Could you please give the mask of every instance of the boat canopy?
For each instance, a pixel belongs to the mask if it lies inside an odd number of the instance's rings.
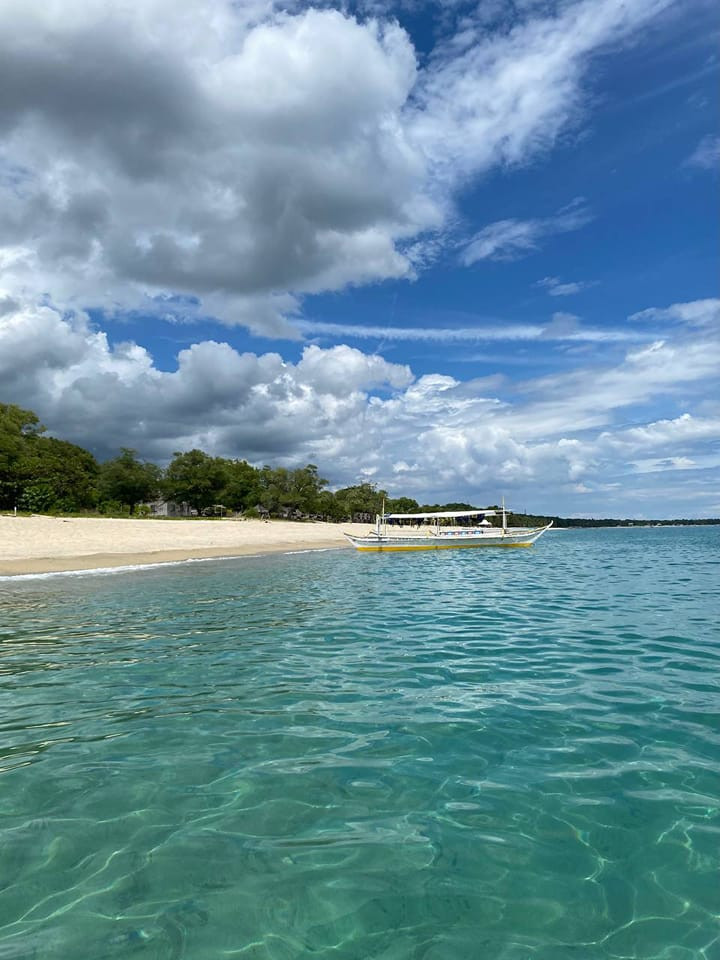
[[[452,511],[421,513],[405,513],[383,514],[384,520],[395,519],[442,519],[457,518],[479,516],[496,516],[500,511],[492,510],[472,510],[470,511]]]

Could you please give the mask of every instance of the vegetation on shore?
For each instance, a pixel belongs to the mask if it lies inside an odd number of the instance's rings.
[[[393,498],[367,481],[332,492],[314,464],[294,469],[253,466],[244,460],[212,457],[198,449],[176,453],[166,469],[139,459],[133,450],[125,448],[115,457],[100,464],[91,453],[80,446],[47,436],[35,413],[13,405],[0,403],[0,509],[37,513],[69,513],[90,512],[107,516],[147,516],[151,512],[146,503],[160,498],[189,505],[198,515],[227,511],[244,514],[339,521],[376,516],[384,504],[387,512],[408,512],[473,509],[468,503],[423,504],[409,497]],[[618,526],[679,523],[704,524],[720,522],[716,520],[645,521],[612,519],[593,520],[538,516],[508,512],[509,526],[541,525],[553,520],[558,527]]]
[[[165,469],[139,459],[133,450],[125,448],[115,457],[101,464],[83,447],[47,436],[35,413],[13,405],[0,404],[0,510],[46,513],[94,512],[108,516],[148,516],[148,502],[159,499],[188,504],[195,513],[213,515],[218,510],[249,515],[307,517],[336,521],[381,512],[384,497],[388,510],[407,511],[420,509],[416,501],[408,498],[393,499],[367,482],[332,492],[314,464],[294,469],[265,466],[256,468],[244,460],[213,457],[198,449],[176,453]]]

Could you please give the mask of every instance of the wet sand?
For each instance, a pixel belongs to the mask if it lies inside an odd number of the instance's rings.
[[[365,534],[370,528],[369,524],[243,520],[161,520],[0,516],[0,576],[84,570],[143,564],[156,564],[194,559],[229,557],[296,550],[350,547],[342,532]]]

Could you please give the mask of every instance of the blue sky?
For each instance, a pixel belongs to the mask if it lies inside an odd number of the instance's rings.
[[[582,516],[720,516],[720,303],[718,291],[718,18],[710,3],[652,0],[321,6],[192,0],[179,11],[169,0],[150,0],[144,5],[77,0],[62,13],[35,2],[4,5],[0,22],[0,400],[34,408],[53,432],[109,456],[123,444],[158,462],[192,446],[258,463],[317,463],[334,487],[369,479],[392,492],[427,500],[509,501],[531,510]]]

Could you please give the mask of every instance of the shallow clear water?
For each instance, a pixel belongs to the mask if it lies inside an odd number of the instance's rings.
[[[720,761],[720,527],[555,532],[547,535],[532,550],[360,555],[346,551],[196,564],[110,575],[0,582],[0,960],[178,960],[315,958],[390,960],[620,958],[707,960],[719,957]]]

